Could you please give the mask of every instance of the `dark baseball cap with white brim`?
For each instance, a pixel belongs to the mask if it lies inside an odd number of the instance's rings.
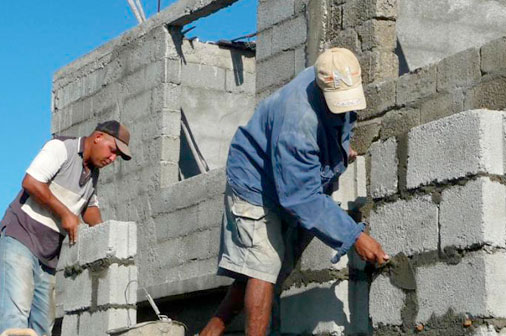
[[[99,131],[111,135],[114,139],[121,157],[125,160],[129,160],[132,158],[130,150],[128,146],[130,138],[130,133],[126,126],[115,120],[110,120],[97,124],[95,131]]]

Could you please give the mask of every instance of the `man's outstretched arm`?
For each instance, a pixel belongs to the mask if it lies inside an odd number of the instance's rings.
[[[273,163],[274,179],[278,196],[281,206],[296,218],[301,227],[311,232],[329,246],[337,250],[339,256],[344,255],[351,246],[355,245],[358,254],[367,261],[380,264],[389,259],[388,255],[383,251],[379,243],[368,235],[362,232],[364,228],[364,223],[357,224],[352,218],[329,197],[323,193],[320,174],[321,168],[316,141],[308,136],[312,133],[295,130],[281,133],[274,146],[273,155]]]

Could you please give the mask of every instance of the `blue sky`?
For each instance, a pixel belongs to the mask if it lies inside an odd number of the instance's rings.
[[[22,1],[0,1],[0,158],[0,219],[9,204],[18,192],[24,172],[33,158],[50,136],[51,94],[52,77],[55,71],[138,24],[128,5],[127,0],[47,1],[24,0]],[[197,27],[186,36],[196,36],[205,41],[214,41],[220,39],[233,39],[256,31],[256,14],[257,0],[240,0],[234,5],[206,18],[194,22],[190,25]],[[147,17],[156,13],[158,0],[141,0]],[[162,10],[175,0],[161,0]]]

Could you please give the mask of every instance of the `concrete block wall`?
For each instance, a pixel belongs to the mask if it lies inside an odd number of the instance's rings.
[[[366,216],[370,226],[370,232],[392,257],[401,251],[410,258],[415,270],[417,287],[416,291],[402,290],[393,286],[387,276],[382,275],[373,281],[369,298],[371,319],[376,332],[381,333],[396,332],[400,334],[414,333],[416,326],[442,334],[448,332],[467,333],[462,320],[471,320],[470,330],[492,329],[499,332],[506,318],[506,307],[504,298],[506,278],[504,267],[506,232],[506,184],[504,180],[504,141],[506,132],[503,122],[506,112],[487,110],[470,110],[440,119],[411,129],[398,141],[379,140],[371,146],[371,167],[379,166],[388,171],[395,171],[397,185],[379,174],[371,174],[371,196],[375,197],[373,208]],[[384,193],[374,195],[374,190],[389,190]],[[381,153],[385,154],[387,166]]]
[[[230,279],[216,276],[217,262],[225,186],[225,173],[222,167],[180,182],[162,190],[161,194],[153,205],[153,219],[156,239],[150,242],[152,250],[148,257],[150,261],[142,270],[143,275],[139,280],[140,288],[145,286],[154,298],[162,298],[220,287],[230,284]],[[144,295],[140,291],[138,296]]]
[[[323,1],[309,0],[260,0],[258,5],[257,34],[257,70],[256,91],[258,100],[264,98],[290,80],[306,67],[314,64],[318,54],[325,49],[332,47],[345,47],[355,52],[361,63],[364,83],[370,83],[398,77],[399,63],[395,50],[397,41],[396,22],[398,11],[398,0],[327,0]]]
[[[168,286],[177,293],[222,285],[224,282],[208,283],[204,275],[214,278],[216,253],[224,180],[222,168],[219,176],[220,190],[203,193],[202,185],[188,184],[190,192],[210,198],[208,202],[191,203],[183,206],[194,207],[187,213],[181,209],[170,208],[160,209],[158,200],[170,198],[171,202],[182,197],[171,191],[171,186],[179,182],[181,162],[188,153],[181,153],[181,121],[183,112],[201,153],[211,169],[224,166],[229,142],[237,127],[247,121],[254,110],[255,80],[255,59],[252,51],[219,46],[215,44],[184,40],[181,34],[181,26],[201,16],[207,15],[235,1],[179,2],[146,22],[63,68],[54,75],[53,90],[52,133],[77,136],[90,134],[98,122],[114,118],[126,124],[131,132],[132,161],[127,162],[120,160],[101,171],[98,191],[103,217],[140,222],[137,259],[141,274],[150,275],[141,278],[141,284],[161,293],[167,293],[164,288]],[[193,211],[200,214],[200,228],[188,217]],[[95,251],[85,250],[91,259],[96,258]],[[146,300],[143,294],[138,300]]]
[[[136,324],[136,311],[138,279],[137,268],[134,262],[137,252],[137,237],[136,224],[131,222],[107,221],[93,227],[89,227],[83,224],[79,226],[77,243],[71,246],[68,242],[68,238],[64,240],[56,277],[56,292],[57,318],[63,318],[61,331],[61,335],[73,336],[78,335],[106,335],[108,330],[131,326]]]

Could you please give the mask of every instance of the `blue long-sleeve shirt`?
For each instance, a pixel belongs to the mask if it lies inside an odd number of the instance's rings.
[[[351,135],[356,118],[355,112],[340,114],[332,114],[328,109],[321,91],[316,85],[314,67],[306,69],[288,84],[261,102],[247,125],[238,129],[231,143],[226,170],[228,182],[237,195],[255,205],[264,205],[273,204],[280,207],[293,218],[302,227],[312,232],[326,244],[338,251],[338,258],[348,251],[364,228],[362,223],[358,224],[328,196],[332,185],[346,169]]]

